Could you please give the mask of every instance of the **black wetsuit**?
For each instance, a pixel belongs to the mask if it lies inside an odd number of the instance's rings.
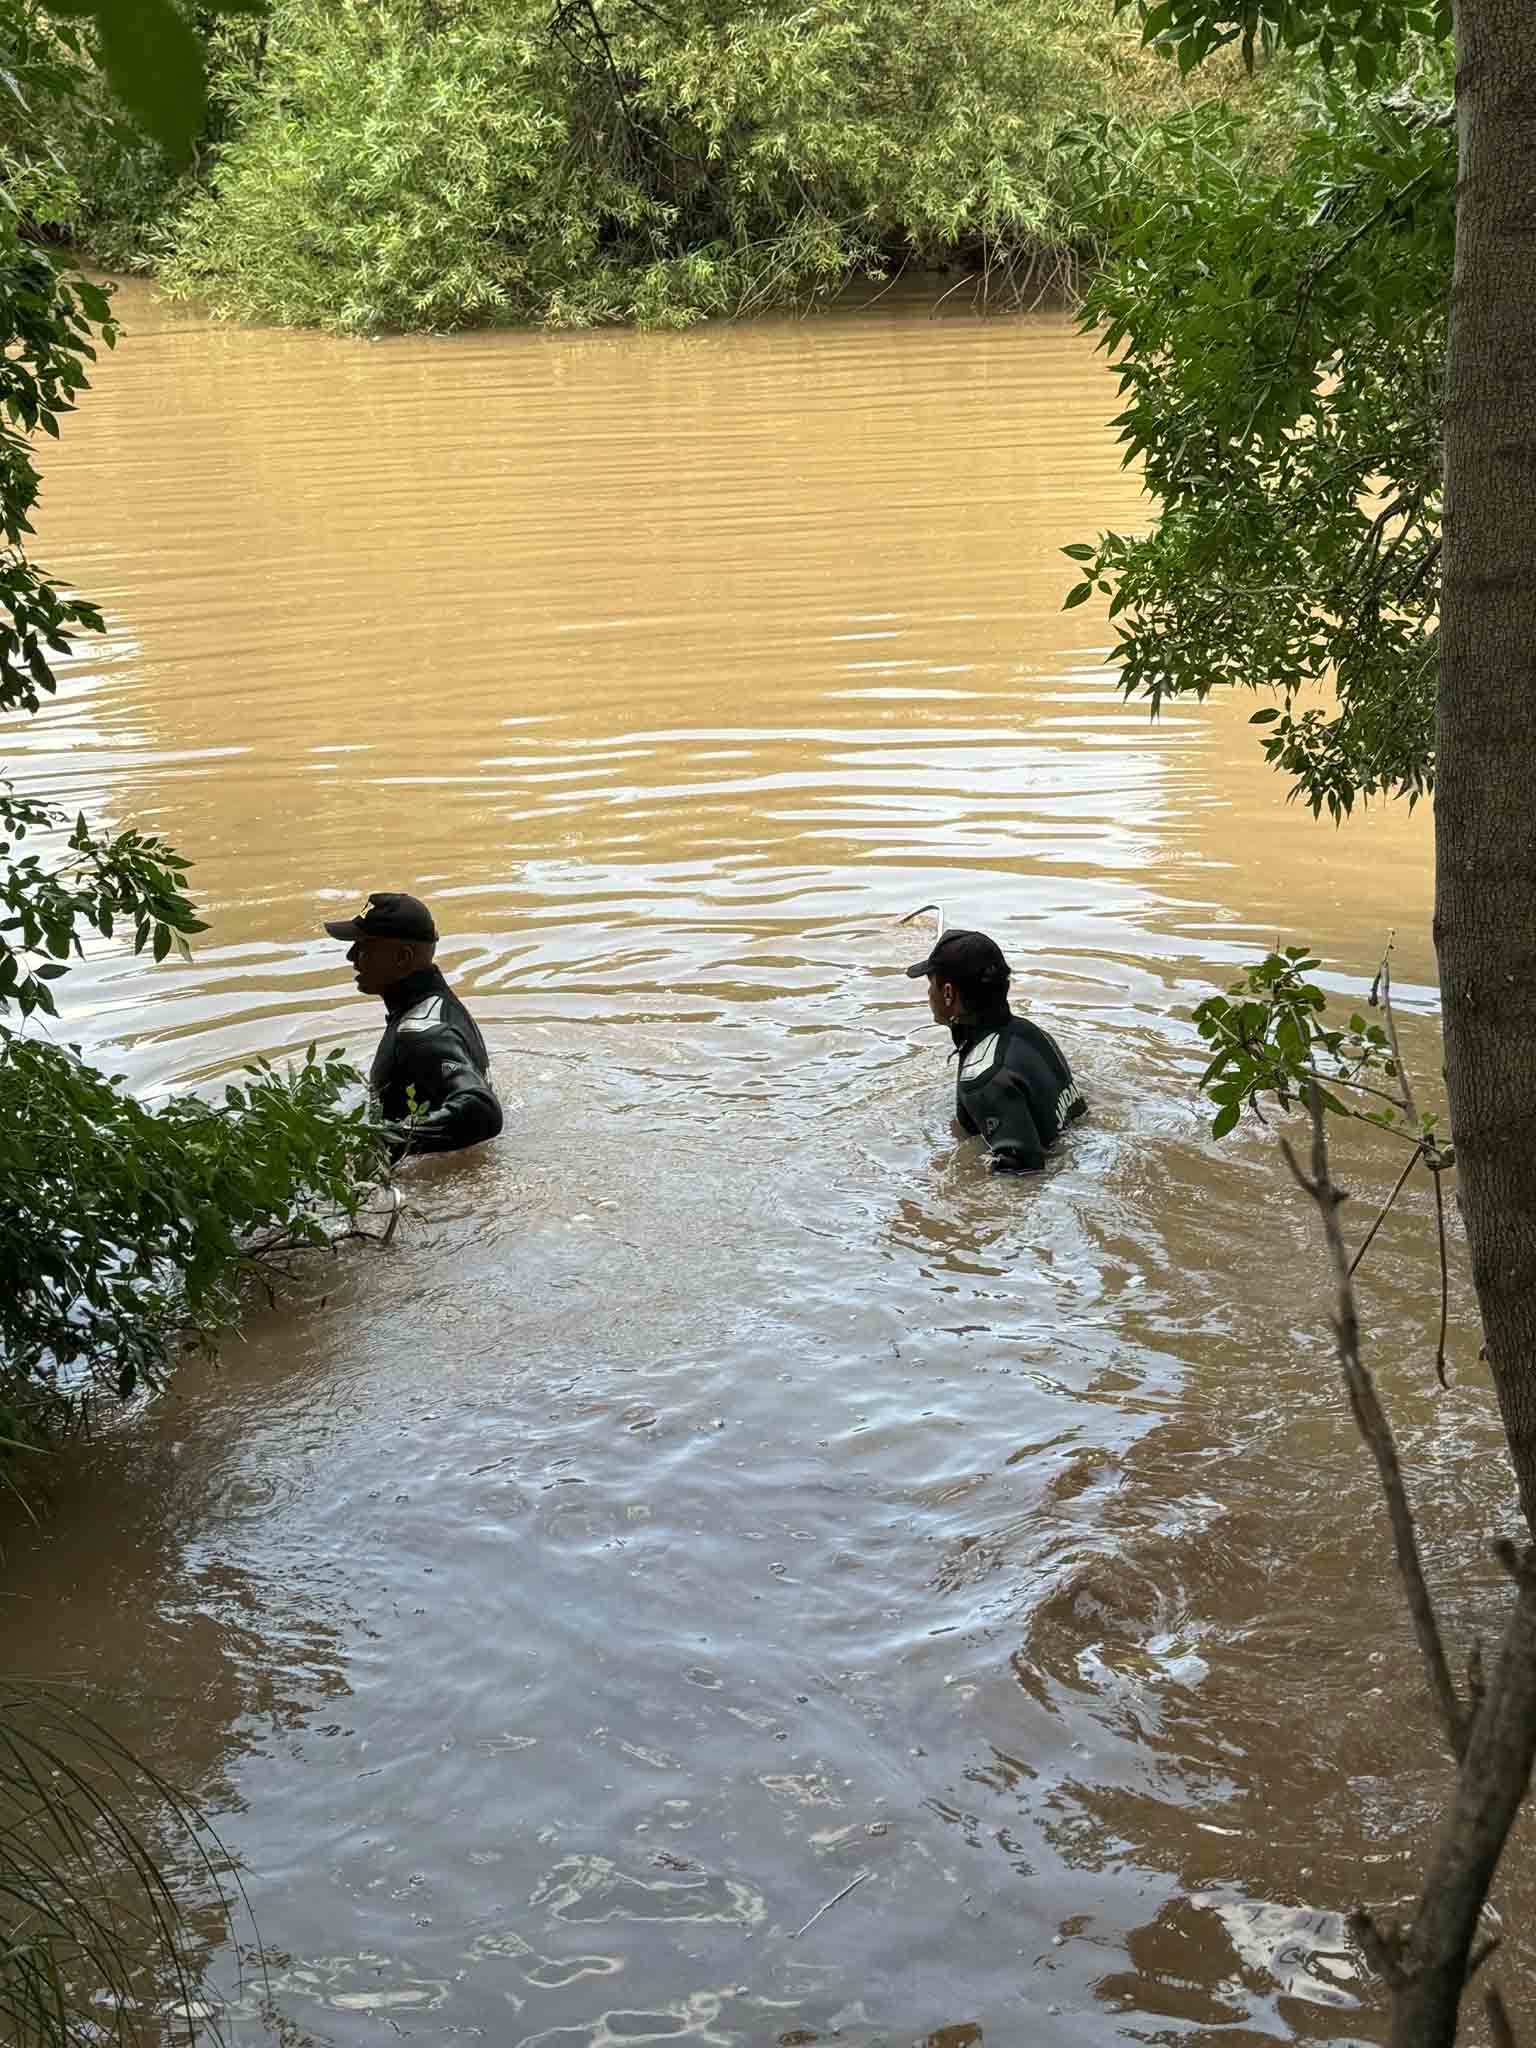
[[[958,1054],[956,1117],[966,1132],[984,1137],[997,1166],[1017,1170],[1039,1169],[1064,1126],[1086,1113],[1087,1105],[1076,1085],[1064,1054],[1050,1034],[1026,1019],[1014,1015],[1005,1002],[992,1012],[955,1021],[950,1027]]]
[[[389,1018],[370,1071],[370,1088],[396,1157],[409,1153],[454,1151],[494,1137],[502,1130],[502,1110],[489,1081],[489,1060],[481,1033],[438,969],[429,965],[382,991]],[[407,1090],[413,1090],[417,1116],[414,1122]]]

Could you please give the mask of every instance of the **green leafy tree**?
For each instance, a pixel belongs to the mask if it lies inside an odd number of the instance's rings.
[[[202,128],[206,107],[206,72],[203,41],[192,18],[170,0],[49,0],[47,13],[63,23],[63,47],[93,61],[117,102],[141,131],[155,141],[175,165],[189,160]],[[266,0],[197,0],[203,16],[264,12]],[[26,0],[9,0],[13,19],[27,20]]]
[[[1090,300],[1131,398],[1119,424],[1160,505],[1153,533],[1073,547],[1087,573],[1067,601],[1108,590],[1129,689],[1159,699],[1232,681],[1281,692],[1283,708],[1265,707],[1265,748],[1317,807],[1342,812],[1361,794],[1435,792],[1439,950],[1451,1119],[1486,1346],[1528,1521],[1536,1528],[1536,987],[1536,852],[1518,768],[1536,734],[1536,258],[1529,199],[1536,186],[1536,13],[1519,0],[1459,0],[1454,52],[1411,48],[1408,39],[1442,24],[1427,8],[1365,0],[1168,0],[1143,14],[1148,34],[1196,57],[1225,41],[1313,46],[1364,80],[1413,61],[1415,83],[1363,104],[1333,93],[1324,130],[1251,207],[1220,208],[1209,178],[1126,208],[1122,264]],[[1306,685],[1330,682],[1333,707],[1303,703]]]
[[[213,1101],[188,1096],[153,1110],[37,1028],[56,1014],[55,985],[86,947],[131,932],[135,949],[160,961],[202,927],[183,888],[188,864],[161,840],[129,830],[112,835],[0,784],[0,1478],[36,1452],[104,1384],[123,1396],[158,1374],[184,1337],[210,1338],[238,1311],[245,1282],[269,1277],[293,1249],[335,1241],[387,1170],[361,1107],[342,1107],[358,1080],[339,1060],[310,1058],[288,1076],[260,1064]],[[200,1819],[108,1733],[66,1702],[15,1682],[0,1690],[0,2029],[21,2048],[139,2040],[147,1969],[171,1998],[168,2039],[202,2036],[184,1922],[155,1850],[129,1817],[148,1801],[184,1833],[211,1874]],[[32,712],[56,686],[54,662],[102,622],[94,607],[40,568],[26,552],[38,487],[32,437],[57,434],[85,385],[97,342],[117,339],[106,296],[23,237],[22,222],[62,188],[47,149],[18,148],[0,139],[0,710]],[[25,121],[76,92],[84,46],[68,37],[27,38],[15,13],[0,22],[7,57],[0,90]],[[101,38],[120,75],[136,75],[161,54],[163,24],[146,8],[146,44],[121,52],[125,10]],[[171,142],[196,128],[195,95],[174,107],[161,131]]]
[[[287,1077],[262,1067],[213,1102],[189,1097],[151,1110],[35,1026],[57,1014],[55,987],[87,947],[130,934],[135,949],[158,962],[203,928],[184,889],[187,863],[159,838],[128,830],[110,835],[0,784],[0,1452],[44,1440],[100,1385],[123,1394],[160,1371],[184,1336],[208,1339],[236,1313],[242,1286],[293,1249],[350,1229],[386,1169],[362,1106],[343,1107],[358,1078],[337,1059],[309,1059]],[[0,196],[0,613],[0,710],[32,712],[56,686],[54,663],[103,622],[94,607],[40,567],[27,552],[39,482],[32,442],[38,432],[56,437],[85,385],[97,344],[117,339],[106,295],[21,234],[21,201],[9,182]]]
[[[1453,247],[1456,152],[1444,58],[1430,51],[1409,87],[1378,99],[1328,84],[1316,107],[1316,124],[1278,175],[1235,165],[1199,131],[1122,205],[1117,260],[1089,289],[1085,315],[1116,359],[1125,404],[1116,425],[1158,506],[1157,524],[1146,534],[1108,533],[1067,550],[1084,570],[1067,603],[1108,592],[1123,686],[1153,705],[1234,682],[1278,697],[1255,714],[1267,755],[1314,810],[1344,816],[1362,796],[1425,794],[1432,785],[1440,586],[1441,392]]]
[[[147,234],[190,190],[209,152],[223,139],[220,100],[210,107],[202,96],[176,97],[160,140],[135,123],[101,63],[104,45],[94,18],[47,11],[34,0],[0,0],[0,154],[7,190],[30,237],[47,243],[71,243],[110,271],[143,267]],[[218,73],[261,41],[261,22],[249,15],[176,15],[177,34],[191,39],[200,72]],[[143,52],[156,84],[163,80],[154,63],[155,39],[149,34],[129,41],[130,52]]]
[[[1142,295],[1120,277],[1097,300],[1132,400],[1120,425],[1161,500],[1159,527],[1141,543],[1110,535],[1072,551],[1112,602],[1132,689],[1157,697],[1233,680],[1282,693],[1264,745],[1315,805],[1343,812],[1359,794],[1434,791],[1436,819],[1436,919],[1452,1146],[1425,1124],[1402,1132],[1436,1177],[1455,1162],[1484,1339],[1527,1525],[1536,1532],[1536,853],[1520,771],[1536,740],[1536,159],[1536,13],[1525,0],[1458,0],[1446,70],[1410,40],[1447,31],[1445,11],[1391,0],[1171,0],[1141,10],[1146,31],[1189,68],[1217,46],[1310,48],[1377,96],[1373,105],[1335,93],[1323,158],[1311,147],[1260,198],[1283,225],[1278,236],[1242,205],[1226,220],[1199,189],[1175,197],[1210,230],[1164,261],[1183,231],[1133,209],[1126,225],[1130,266],[1145,256]],[[1286,1154],[1322,1218],[1338,1289],[1334,1328],[1352,1406],[1381,1469],[1409,1599],[1458,1773],[1430,1874],[1411,1922],[1388,1930],[1357,1914],[1357,1930],[1391,1991],[1393,2048],[1446,2048],[1454,2041],[1486,1892],[1530,1777],[1536,1738],[1536,1551],[1500,1550],[1516,1593],[1495,1675],[1457,1694],[1437,1638],[1394,1451],[1359,1356],[1359,1328],[1325,1130],[1342,1088],[1378,1090],[1397,1122],[1412,1106],[1389,1033],[1327,1024],[1305,952],[1274,955],[1199,1013],[1222,1130],[1245,1104],[1308,1102],[1314,1128],[1311,1173]],[[1337,709],[1296,708],[1305,685],[1335,687]],[[1494,2039],[1514,2039],[1496,1994],[1489,1996]]]
[[[365,331],[528,319],[558,325],[624,320],[662,326],[827,298],[854,277],[891,278],[907,265],[949,265],[994,304],[1028,303],[1096,259],[1101,244],[1071,156],[1056,147],[1059,130],[1093,106],[1114,107],[1137,135],[1183,105],[1189,91],[1113,26],[1098,0],[816,0],[559,0],[377,0],[338,8],[327,0],[278,0],[260,41],[219,32],[213,100],[225,136],[203,181],[162,237],[160,281],[234,315]],[[1254,103],[1256,154],[1285,122],[1284,95],[1229,66],[1198,89]]]

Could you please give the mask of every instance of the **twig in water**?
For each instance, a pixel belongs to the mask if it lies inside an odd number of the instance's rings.
[[[791,1940],[797,1939],[827,1912],[872,1875],[872,1871],[867,1869],[860,1872],[837,1893],[816,1910],[805,1923],[787,1938]]]
[[[477,1468],[472,1468],[468,1476],[479,1476],[502,1468],[515,1461],[524,1454],[520,1451],[508,1455]]]

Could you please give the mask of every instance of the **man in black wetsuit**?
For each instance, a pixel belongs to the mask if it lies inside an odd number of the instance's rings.
[[[906,969],[909,978],[927,977],[930,1007],[935,1021],[949,1028],[958,1053],[956,1119],[964,1132],[983,1136],[996,1167],[1012,1170],[1038,1170],[1064,1126],[1086,1113],[1087,1106],[1074,1081],[1068,1062],[1051,1035],[1031,1022],[1012,1013],[1007,1000],[1011,977],[1004,954],[990,937],[980,932],[956,929],[941,937],[927,957]]]
[[[479,1030],[433,963],[438,934],[429,909],[415,897],[397,892],[376,892],[359,916],[324,924],[331,937],[350,942],[346,958],[354,967],[358,990],[382,997],[389,1017],[370,1072],[370,1091],[393,1155],[454,1151],[497,1136],[502,1127],[502,1111],[489,1080],[489,1059]]]

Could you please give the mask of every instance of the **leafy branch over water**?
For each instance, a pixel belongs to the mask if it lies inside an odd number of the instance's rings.
[[[1292,945],[1249,967],[1224,995],[1210,997],[1194,1011],[1194,1022],[1214,1055],[1201,1077],[1200,1088],[1218,1108],[1211,1134],[1221,1138],[1235,1126],[1245,1105],[1261,1116],[1265,1098],[1282,1111],[1292,1110],[1317,1086],[1322,1109],[1405,1136],[1418,1149],[1432,1149],[1437,1117],[1418,1112],[1401,1058],[1391,1006],[1389,957],[1383,959],[1372,985],[1368,1006],[1383,1011],[1379,1024],[1356,1010],[1342,1027],[1325,1021],[1327,996],[1308,976],[1322,963],[1303,946]],[[1345,1090],[1353,1099],[1344,1101],[1335,1090]],[[1454,1163],[1448,1150],[1442,1163]]]
[[[1389,89],[1365,95],[1336,78],[1310,83],[1309,125],[1282,170],[1241,164],[1218,127],[1195,125],[1132,182],[1118,179],[1115,137],[1103,137],[1095,152],[1111,199],[1114,257],[1086,295],[1083,324],[1113,362],[1122,396],[1118,436],[1158,506],[1147,533],[1104,532],[1065,551],[1082,569],[1066,603],[1107,595],[1122,689],[1151,707],[1232,684],[1275,696],[1254,718],[1265,755],[1313,811],[1340,818],[1371,797],[1427,795],[1435,779],[1435,702],[1441,597],[1442,395],[1457,167],[1449,52],[1430,41],[1393,52]],[[1218,12],[1210,0],[1181,0],[1183,53],[1202,48],[1194,18]]]
[[[185,888],[190,862],[159,836],[95,828],[82,812],[71,820],[43,794],[19,794],[0,782],[0,1461],[80,1416],[83,1401],[99,1386],[125,1395],[162,1371],[182,1337],[208,1342],[238,1311],[245,1281],[271,1278],[286,1252],[350,1233],[389,1169],[361,1107],[343,1107],[360,1080],[339,1057],[310,1054],[288,1073],[262,1062],[212,1101],[189,1096],[152,1108],[36,1027],[59,1014],[55,990],[74,964],[122,934],[157,964],[204,929]],[[32,445],[38,432],[56,437],[86,387],[97,344],[116,342],[108,296],[23,235],[22,198],[0,178],[0,700],[0,712],[33,712],[58,688],[57,662],[75,653],[78,634],[102,630],[98,608],[33,562],[27,550],[40,481]],[[85,85],[66,69],[52,80],[54,98]]]
[[[1263,1123],[1266,1109],[1283,1114],[1315,1101],[1319,1113],[1375,1126],[1410,1144],[1411,1150],[1395,1184],[1349,1264],[1354,1274],[1417,1165],[1422,1163],[1433,1180],[1438,1233],[1440,1309],[1436,1370],[1445,1385],[1449,1290],[1443,1174],[1455,1166],[1455,1148],[1437,1136],[1439,1117],[1419,1109],[1402,1055],[1391,1000],[1390,949],[1380,962],[1367,1003],[1382,1014],[1378,1023],[1355,1011],[1342,1027],[1326,1021],[1327,995],[1306,977],[1321,964],[1304,946],[1290,946],[1249,967],[1226,994],[1208,998],[1194,1012],[1195,1025],[1215,1054],[1201,1076],[1200,1088],[1217,1109],[1211,1133],[1219,1139],[1234,1130],[1245,1106]]]
[[[185,889],[189,862],[158,836],[104,830],[0,783],[0,1480],[15,1494],[39,1476],[39,1452],[103,1390],[123,1398],[160,1375],[185,1337],[207,1343],[238,1313],[247,1281],[272,1285],[288,1254],[357,1233],[362,1208],[390,1170],[362,1107],[343,1106],[360,1080],[338,1056],[309,1055],[287,1073],[260,1061],[213,1100],[187,1095],[153,1108],[40,1028],[58,1015],[56,986],[87,953],[131,933],[134,953],[160,963],[204,928]],[[206,1871],[213,1870],[185,1804],[108,1733],[55,1696],[10,1684],[0,1687],[0,2035],[25,2047],[127,2041],[208,2031],[193,2003],[180,1909],[153,1846],[126,1817],[141,1800],[191,1833]],[[115,341],[108,297],[23,236],[23,180],[0,149],[0,710],[31,713],[57,688],[56,663],[104,623],[96,608],[32,562],[27,550],[39,482],[32,439],[57,434],[84,389],[97,342]],[[137,0],[116,0],[102,37],[106,54]],[[152,36],[134,62],[164,55]],[[55,93],[84,87],[63,70]]]

